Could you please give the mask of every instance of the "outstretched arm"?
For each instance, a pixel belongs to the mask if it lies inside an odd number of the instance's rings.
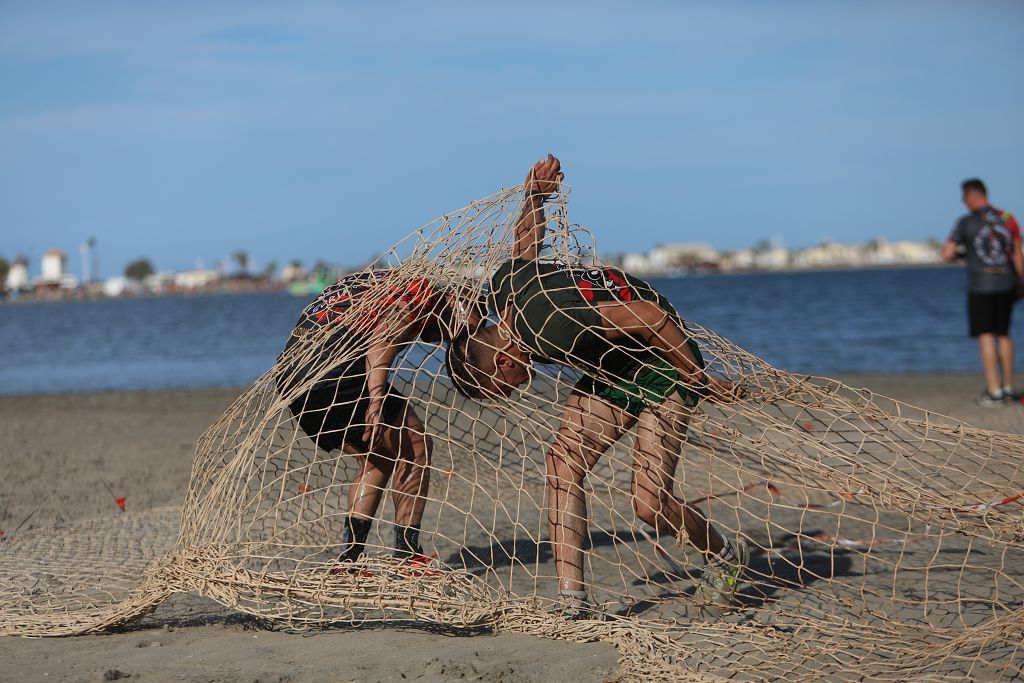
[[[707,374],[699,365],[688,342],[688,338],[669,314],[654,302],[644,301],[622,302],[605,302],[597,306],[605,326],[604,333],[611,340],[629,336],[639,337],[655,349],[680,372],[683,380],[689,386],[706,391],[708,396],[717,402],[729,402],[743,397],[744,390],[735,384]]]
[[[388,384],[388,376],[393,362],[404,345],[415,338],[416,318],[406,317],[395,320],[383,320],[378,323],[371,334],[370,345],[366,355],[366,379],[370,400],[365,416],[365,425],[362,438],[371,445],[376,438],[379,428],[380,416]]]
[[[952,262],[958,259],[957,248],[957,242],[948,239],[943,245],[941,255],[943,260],[947,262]]]
[[[514,257],[530,260],[537,259],[545,234],[547,222],[543,206],[544,202],[557,188],[563,177],[558,159],[549,154],[547,158],[539,161],[532,167],[525,180],[526,198],[522,212],[515,226],[515,240]]]

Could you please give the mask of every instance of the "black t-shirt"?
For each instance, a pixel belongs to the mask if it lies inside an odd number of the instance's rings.
[[[640,369],[657,361],[659,357],[643,340],[627,337],[611,341],[605,336],[602,319],[595,304],[608,301],[628,302],[641,300],[655,302],[685,331],[684,325],[669,301],[646,282],[615,268],[597,268],[571,267],[558,262],[520,259],[512,259],[500,265],[490,280],[490,304],[499,313],[510,305],[513,309],[512,323],[514,331],[536,362],[558,364],[572,367],[605,380],[632,380]],[[696,344],[691,339],[689,343],[699,362],[701,358]]]
[[[968,290],[973,293],[984,294],[1004,292],[1014,289],[1017,279],[1012,260],[1012,252],[1015,238],[1019,240],[1020,230],[1012,214],[990,207],[986,207],[961,217],[953,229],[948,239],[964,246],[968,273]]]
[[[365,348],[368,344],[369,335],[386,309],[399,303],[407,305],[413,313],[423,315],[435,305],[439,293],[423,278],[401,279],[388,270],[354,274],[344,277],[326,289],[304,308],[286,344],[283,354],[288,352],[296,343],[319,330],[330,328],[327,338],[320,337],[311,358],[301,363],[296,362],[287,374],[292,382],[301,381],[314,369],[332,361],[336,364],[318,380],[323,382],[346,378],[362,379],[365,375]],[[333,360],[340,356],[348,359],[339,362]],[[358,311],[350,310],[357,305]]]

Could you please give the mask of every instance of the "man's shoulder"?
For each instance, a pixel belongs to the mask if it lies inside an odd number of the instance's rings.
[[[962,239],[965,232],[972,228],[979,228],[979,217],[972,211],[962,215],[957,219],[951,232],[950,239],[955,239],[959,235]]]
[[[524,266],[528,265],[530,261],[522,258],[514,257],[501,262],[494,270],[490,278],[492,283],[496,283],[505,280],[511,276],[520,272],[524,269]]]
[[[998,214],[1001,221],[1012,231],[1019,235],[1020,229],[1018,221],[1012,213],[1006,210],[993,207],[993,210]]]
[[[956,225],[960,226],[972,223],[978,221],[978,216],[973,212],[967,212],[959,217],[956,222]]]

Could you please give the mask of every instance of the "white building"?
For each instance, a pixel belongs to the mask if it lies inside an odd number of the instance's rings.
[[[748,248],[735,251],[723,257],[721,265],[724,270],[748,270],[753,268],[755,263],[755,254],[753,250]]]
[[[775,246],[764,250],[754,252],[753,256],[754,266],[759,269],[766,270],[781,270],[789,267],[789,259],[790,255],[788,250],[784,248]]]
[[[718,264],[721,259],[720,254],[714,248],[706,244],[697,243],[693,244],[682,244],[660,245],[650,250],[647,254],[633,253],[624,254],[622,258],[622,268],[628,272],[639,274],[653,273],[660,274],[676,272],[708,264]]]
[[[13,291],[29,290],[30,283],[29,272],[27,263],[22,260],[15,260],[13,264],[11,265],[6,278],[6,289]]]
[[[647,255],[636,253],[625,253],[622,258],[622,267],[624,271],[637,274],[643,274],[651,272],[651,262]]]
[[[294,264],[290,263],[282,269],[280,279],[286,282],[290,282],[304,279],[306,275],[305,269],[299,264]]]
[[[61,282],[64,278],[66,263],[66,255],[61,251],[57,249],[52,249],[43,255],[41,263],[41,274],[40,281],[44,283],[56,284]]]
[[[173,277],[174,286],[184,289],[195,289],[205,287],[221,279],[222,275],[220,271],[216,270],[193,270],[176,273]]]
[[[104,281],[102,287],[103,294],[109,297],[116,297],[131,293],[136,293],[142,289],[137,281],[121,276],[115,276]]]
[[[867,258],[871,263],[880,265],[899,264],[925,264],[941,262],[941,246],[937,243],[931,244],[923,242],[904,241],[890,242],[879,240],[868,248]]]
[[[828,242],[798,251],[793,254],[793,266],[797,268],[811,268],[847,267],[859,265],[864,265],[864,248],[860,245],[845,245]]]

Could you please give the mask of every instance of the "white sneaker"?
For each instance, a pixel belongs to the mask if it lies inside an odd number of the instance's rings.
[[[986,389],[978,397],[977,401],[980,406],[988,408],[1001,407],[1004,403],[1004,395],[1002,390],[995,394],[991,393]]]

